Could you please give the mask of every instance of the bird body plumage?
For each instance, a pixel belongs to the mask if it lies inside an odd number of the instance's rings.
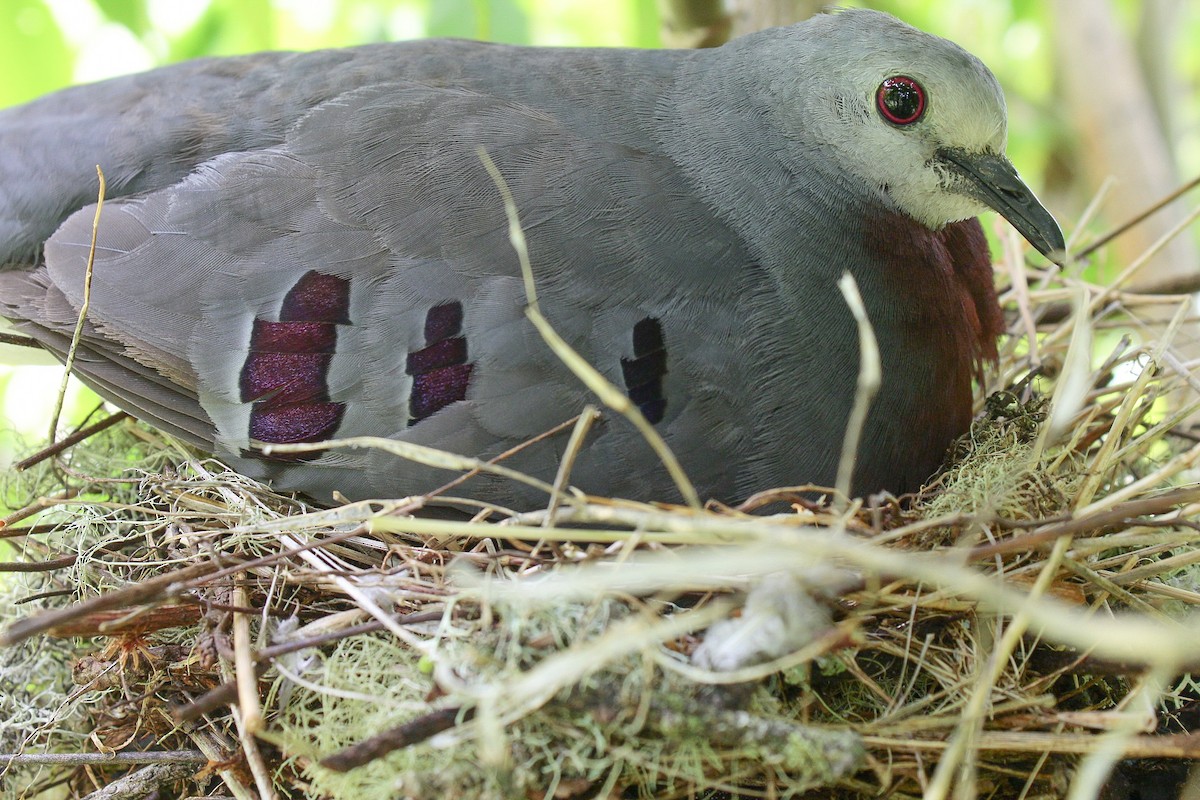
[[[751,36],[712,51],[558,50],[451,41],[392,44],[304,54],[280,53],[192,62],[64,92],[0,113],[0,264],[0,313],[61,354],[79,306],[92,222],[90,169],[103,165],[110,189],[101,219],[87,335],[76,370],[104,396],[179,437],[228,457],[236,467],[326,500],[333,489],[355,498],[430,490],[449,476],[374,451],[331,450],[293,462],[260,458],[260,440],[290,441],[366,435],[389,436],[486,459],[569,418],[592,399],[524,318],[525,293],[499,195],[475,151],[483,146],[507,181],[522,219],[543,310],[560,334],[647,413],[703,493],[729,500],[774,483],[832,483],[859,367],[856,326],[835,284],[845,270],[858,280],[882,349],[885,383],[868,421],[853,484],[858,491],[914,489],[937,466],[949,442],[970,424],[972,377],[994,353],[1000,322],[985,240],[974,216],[986,203],[939,159],[940,147],[1002,159],[1005,110],[993,77],[966,52],[877,13],[849,11]],[[669,476],[633,427],[616,418],[604,420],[573,472],[573,482],[589,492],[667,499],[674,494]],[[931,98],[926,128],[897,131],[873,112],[875,86],[893,73],[922,80]],[[563,441],[540,442],[505,463],[547,479],[557,468]],[[479,476],[464,490],[501,503],[527,505],[538,500],[506,480]]]

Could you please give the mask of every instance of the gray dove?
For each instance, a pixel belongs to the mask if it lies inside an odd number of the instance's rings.
[[[995,355],[1002,322],[979,212],[995,209],[1044,255],[1063,250],[1062,232],[1005,157],[1006,107],[998,82],[980,61],[957,46],[874,11],[846,10],[744,37],[714,50],[555,49],[454,41],[422,41],[193,61],[52,94],[0,115],[0,314],[61,358],[81,307],[95,207],[97,163],[107,176],[85,332],[74,371],[115,405],[250,474],[328,502],[334,490],[354,499],[429,491],[454,476],[374,450],[330,447],[304,456],[262,453],[262,446],[371,434],[489,459],[579,413],[594,397],[547,346],[525,316],[526,296],[501,197],[477,150],[484,148],[510,188],[522,221],[542,311],[563,338],[641,410],[704,496],[733,501],[770,485],[833,484],[859,369],[858,329],[836,283],[846,271],[856,279],[882,353],[883,382],[865,424],[851,485],[854,493],[915,491],[972,421],[972,381]],[[680,496],[657,456],[629,421],[608,412],[592,432],[570,476],[588,493],[670,501]],[[483,474],[456,492],[520,508],[546,501],[535,489]],[[503,463],[543,479],[555,476],[566,435],[540,440]]]

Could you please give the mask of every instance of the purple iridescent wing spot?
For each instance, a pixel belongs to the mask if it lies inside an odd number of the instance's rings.
[[[349,280],[321,273],[313,270],[301,277],[285,297],[281,305],[280,321],[298,321],[319,322],[335,324],[350,324],[349,313]]]
[[[287,353],[334,353],[336,344],[336,326],[322,322],[294,321],[271,322],[256,318],[252,332],[250,348],[250,352]]]
[[[461,331],[463,320],[463,308],[460,302],[445,303],[431,308],[426,316],[424,332],[427,344],[437,342],[457,336]]]
[[[286,294],[281,304],[278,321],[256,319],[252,329],[249,353],[241,371],[239,385],[241,402],[252,403],[249,426],[250,439],[272,443],[320,442],[334,436],[345,412],[345,403],[329,401],[327,380],[330,362],[337,343],[337,326],[349,324],[349,280],[309,270]],[[306,459],[320,454],[307,454]]]
[[[462,303],[456,301],[435,306],[427,312],[424,329],[425,347],[407,354],[406,371],[414,380],[409,403],[410,409],[409,426],[414,425],[452,403],[465,399],[473,365],[467,362],[468,355],[466,339],[461,336],[463,317]]]
[[[240,382],[241,401],[275,407],[311,401],[322,402],[327,401],[326,377],[331,357],[330,353],[252,352],[242,370]]]
[[[254,436],[261,441],[280,442],[306,442],[321,441],[331,437],[340,423],[345,410],[343,403],[325,402],[308,402],[262,408],[256,407],[252,412],[251,428],[258,433]],[[302,454],[311,458],[314,454]]]
[[[628,396],[639,408],[648,421],[655,425],[663,419],[667,402],[663,392],[663,378],[667,372],[667,356],[660,322],[656,319],[647,317],[639,321],[633,328],[633,344],[634,358],[621,358],[622,372]]]

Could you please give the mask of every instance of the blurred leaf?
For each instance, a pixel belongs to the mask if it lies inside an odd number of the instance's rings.
[[[175,62],[214,54],[225,20],[219,14],[205,13],[190,30],[171,41],[167,57],[168,61]]]
[[[439,0],[431,3],[428,14],[428,32],[431,37],[454,37],[506,42],[516,44],[525,44],[529,42],[529,27],[527,13],[513,0]]]
[[[73,53],[67,46],[51,14],[41,0],[7,0],[0,18],[0,73],[6,77],[0,84],[0,106],[7,106],[26,101],[71,82],[74,61]]]
[[[329,28],[320,35],[315,46],[322,47],[347,46],[368,43],[380,42],[389,40],[388,16],[397,9],[398,4],[393,0],[343,0],[336,5],[334,18]]]
[[[170,59],[174,61],[201,56],[238,54],[272,49],[277,47],[276,30],[276,12],[271,0],[211,0],[210,4],[191,31],[175,40],[171,45]]]
[[[428,32],[431,37],[445,37],[476,38],[477,23],[475,19],[475,0],[439,0],[432,4],[428,12]]]
[[[487,8],[488,19],[480,28],[478,38],[485,38],[489,40],[517,44],[528,44],[530,40],[530,28],[527,13],[513,0],[476,0],[475,5],[480,8]]]
[[[140,37],[150,29],[150,22],[145,0],[93,0],[94,5],[109,19],[126,27],[137,36]]]
[[[630,46],[646,48],[656,48],[662,46],[661,38],[660,17],[654,5],[644,0],[628,0],[632,22],[632,32],[633,36],[629,44]]]

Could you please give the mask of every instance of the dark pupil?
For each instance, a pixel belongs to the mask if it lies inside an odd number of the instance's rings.
[[[884,103],[893,117],[902,120],[907,120],[916,114],[920,105],[920,97],[918,89],[910,84],[897,82],[886,87],[884,94]]]

